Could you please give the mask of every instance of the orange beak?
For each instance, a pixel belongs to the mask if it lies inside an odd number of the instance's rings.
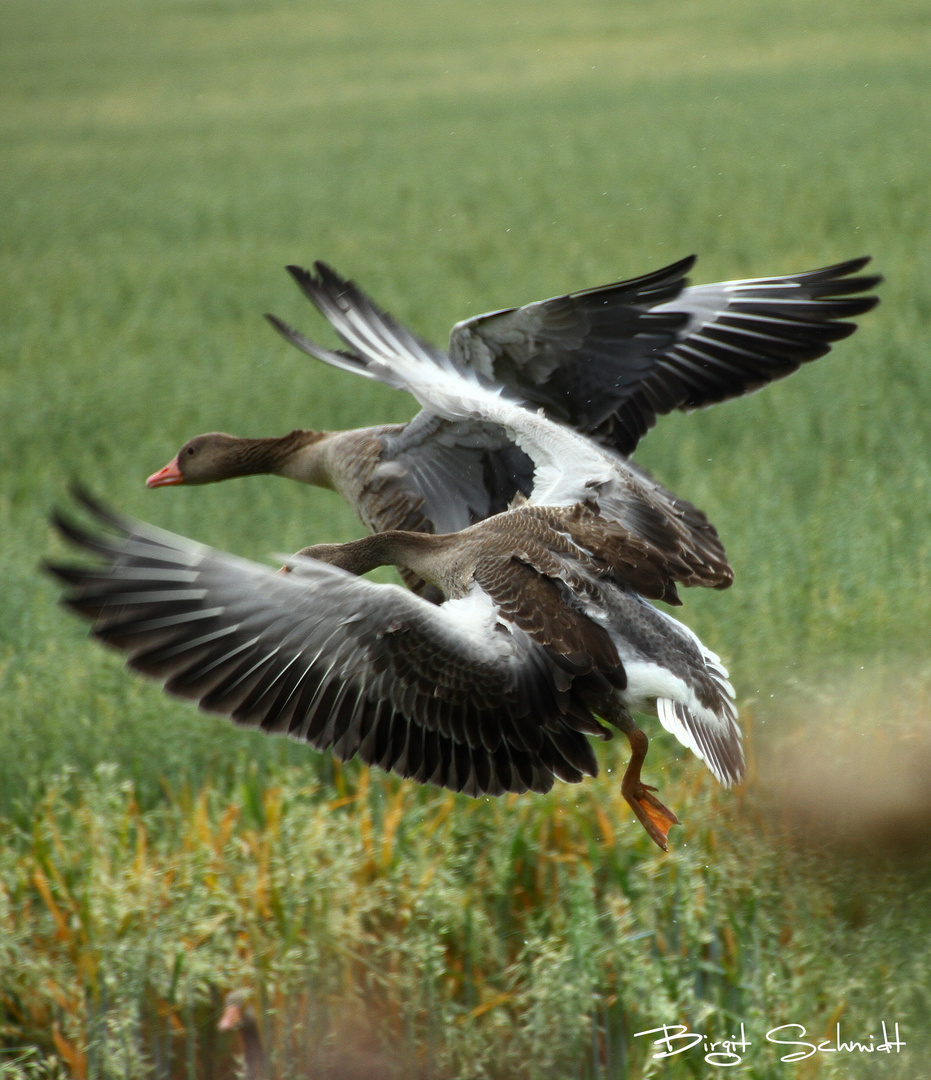
[[[164,486],[175,485],[183,483],[184,479],[179,468],[177,456],[170,463],[160,470],[147,478],[146,485],[147,488],[154,488],[160,486]]]
[[[237,1030],[242,1022],[242,1015],[240,1007],[235,1004],[229,1004],[226,1008],[218,1024],[218,1030],[223,1031]]]

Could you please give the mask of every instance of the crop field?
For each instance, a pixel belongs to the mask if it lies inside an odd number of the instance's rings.
[[[238,1075],[237,1040],[215,1030],[225,992],[252,990],[275,1078],[396,1076],[451,1080],[639,1080],[719,1075],[699,1047],[660,1060],[646,1030],[683,1023],[712,1040],[747,1038],[738,1075],[754,1079],[931,1078],[931,268],[931,8],[918,0],[743,0],[396,0],[4,0],[0,12],[0,797],[0,1077],[93,1080],[217,1080]],[[205,716],[130,674],[63,611],[39,561],[62,553],[47,524],[74,476],[123,511],[252,559],[362,533],[336,495],[271,477],[148,492],[143,481],[199,431],[270,435],[408,419],[412,400],[300,356],[262,320],[268,310],[330,344],[334,340],[282,269],[322,257],[425,337],[441,343],[458,318],[651,271],[695,251],[694,282],[800,271],[869,253],[885,278],[880,306],[829,356],[752,398],[660,421],[635,458],[716,522],[737,573],[729,592],[685,593],[681,616],[730,667],[749,747],[750,773],[740,791],[726,791],[655,722],[646,777],[683,819],[667,856],[652,848],[618,792],[627,742],[606,745],[599,778],[539,796],[477,801],[411,785]],[[883,1023],[908,1045],[891,1051],[826,1049],[789,1063],[766,1031],[798,1023],[787,1039],[883,1041]]]

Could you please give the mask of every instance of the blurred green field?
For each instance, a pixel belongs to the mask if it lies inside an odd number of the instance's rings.
[[[423,335],[441,342],[460,317],[648,271],[693,251],[700,255],[695,281],[803,270],[869,252],[886,278],[880,307],[828,358],[754,397],[694,415],[663,418],[636,457],[716,521],[738,575],[728,594],[687,595],[683,617],[729,664],[763,776],[777,776],[783,743],[811,724],[826,762],[838,717],[872,754],[879,730],[925,763],[929,710],[931,404],[931,189],[928,184],[931,9],[916,0],[683,2],[371,0],[85,0],[3,0],[0,40],[0,411],[0,808],[11,821],[9,874],[35,881],[31,833],[53,779],[73,767],[79,780],[112,763],[111,791],[129,781],[140,813],[157,815],[191,789],[209,791],[208,805],[227,806],[247,773],[259,792],[299,783],[332,785],[333,763],[300,747],[231,729],[131,678],[56,607],[56,590],[35,568],[54,551],[46,514],[76,475],[123,510],[250,557],[359,534],[359,525],[333,495],[262,477],[202,489],[145,491],[142,481],[198,431],[275,435],[297,426],[335,428],[408,418],[414,403],[388,390],[314,364],[279,341],[260,316],[269,310],[318,335],[326,333],[281,268],[324,257]],[[653,776],[682,785],[683,843],[707,853],[678,865],[649,853],[624,814],[613,823],[664,902],[711,887],[715,833],[701,825],[712,779],[665,736],[654,743]],[[926,879],[868,874],[866,861],[855,879],[875,898],[913,893],[915,904],[871,931],[850,975],[894,985],[918,909],[931,909]],[[790,940],[781,956],[823,1022],[847,1001],[852,1024],[875,1031],[875,1002],[841,984],[842,964],[816,973]],[[749,829],[728,840],[735,867],[780,865],[781,840]],[[851,879],[838,873],[812,911],[814,936],[830,934],[825,911],[845,902]],[[752,985],[765,1012],[764,978],[752,957],[731,970],[733,986]],[[461,1048],[442,1059],[461,1076],[498,1075],[469,1054]],[[0,976],[6,1046],[17,1045],[16,995]],[[901,990],[897,1006],[927,1030],[927,998]],[[738,805],[726,794],[715,799],[714,821],[726,829]],[[840,1076],[857,1063],[820,1061],[804,1076]],[[436,977],[437,1017],[459,992]],[[557,822],[574,791],[537,808]],[[665,1064],[670,1076],[693,1075],[683,1056]],[[100,999],[77,967],[71,972],[88,1001]],[[467,799],[449,800],[453,817],[477,813]],[[861,783],[901,789],[894,771]],[[602,1075],[590,1049],[578,1075]],[[643,1049],[623,1066],[647,1076]],[[709,1017],[728,1016],[723,999],[708,1002]],[[613,1007],[637,1009],[635,986]],[[605,895],[627,886],[607,871]],[[93,1055],[86,1075],[111,1075]]]

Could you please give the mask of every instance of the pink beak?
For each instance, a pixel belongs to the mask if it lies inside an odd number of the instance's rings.
[[[176,456],[170,463],[160,470],[147,478],[146,485],[147,488],[154,488],[160,486],[165,486],[181,484],[184,480],[178,465],[178,459]]]
[[[242,1015],[240,1007],[234,1004],[230,1004],[226,1008],[218,1024],[218,1030],[223,1031],[236,1030],[242,1022]]]

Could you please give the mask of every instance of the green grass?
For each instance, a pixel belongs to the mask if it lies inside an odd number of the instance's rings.
[[[683,616],[730,665],[744,714],[753,721],[761,785],[778,764],[785,734],[840,717],[870,749],[891,716],[905,746],[926,746],[931,631],[931,196],[926,105],[931,15],[918,1],[4,0],[0,35],[0,804],[13,828],[1,893],[42,907],[30,859],[32,823],[58,821],[78,862],[85,833],[73,826],[101,763],[113,764],[113,779],[98,782],[115,799],[123,781],[147,822],[168,822],[160,855],[166,866],[185,832],[173,817],[184,790],[203,791],[213,829],[249,774],[257,792],[335,783],[332,762],[303,748],[230,728],[172,701],[124,672],[56,607],[56,589],[36,572],[41,557],[57,550],[46,525],[75,474],[121,508],[251,558],[359,533],[358,524],[333,495],[261,478],[191,490],[146,492],[141,482],[194,433],[281,434],[295,425],[338,428],[409,417],[415,407],[400,394],[312,365],[276,338],[260,315],[269,310],[320,334],[320,327],[281,267],[325,257],[422,334],[440,342],[462,316],[650,270],[692,251],[700,253],[695,281],[795,271],[870,252],[886,278],[881,305],[831,357],[744,402],[662,420],[637,457],[718,524],[738,580],[728,594],[687,595]],[[668,919],[698,918],[697,895],[730,896],[715,866],[745,873],[754,904],[732,927],[736,940],[775,934],[790,861],[781,839],[733,827],[738,803],[724,794],[709,805],[711,778],[666,739],[657,739],[651,765],[681,758],[683,816],[701,823],[669,860],[654,858],[605,787],[475,809],[464,800],[449,800],[452,822],[443,852],[432,851],[434,872],[459,908],[469,897],[477,920],[516,918],[521,905],[506,891],[494,900],[456,874],[474,824],[499,873],[514,872],[513,835],[526,815],[558,823],[575,803],[613,814],[614,847],[596,846],[565,894],[546,890],[526,952],[496,953],[491,935],[457,946],[467,961],[488,974],[488,992],[517,994],[509,1014],[492,1008],[472,1022],[452,1021],[486,1000],[424,965],[423,993],[409,1029],[449,1070],[480,1076],[479,1045],[501,1046],[501,1068],[564,1053],[595,1076],[589,1043],[581,1057],[571,987],[585,986],[628,1039],[639,1013],[634,983],[618,989],[620,956],[674,1001],[683,985],[657,954],[632,954],[595,929],[577,948],[569,928],[628,904],[634,924],[669,935]],[[796,905],[804,931],[778,948],[784,975],[773,1002],[796,996],[812,1022],[826,1022],[843,1001],[852,1025],[876,1019],[862,987],[918,985],[906,944],[918,940],[916,911],[929,906],[923,878],[908,879],[913,905],[893,903],[904,879],[828,865],[825,881],[804,874]],[[751,948],[735,960],[728,992],[703,991],[696,944],[676,976],[692,980],[715,1025],[751,1009],[770,1017],[763,960]],[[29,1037],[52,1053],[50,979],[69,980],[94,1017],[94,983],[79,965],[66,976],[43,967],[42,927],[5,922],[6,948],[29,951],[36,1018]],[[297,967],[281,974],[288,950],[272,935],[245,970],[272,998],[309,960],[316,930],[301,922]],[[154,989],[135,989],[135,1007],[161,1009],[174,955],[150,963]],[[852,889],[865,893],[859,942],[831,916]],[[376,1005],[391,1017],[406,983],[386,959]],[[927,1006],[905,992],[887,1003],[927,1029]],[[650,906],[610,860],[651,874]],[[10,980],[0,973],[7,1045],[17,1045]],[[207,1009],[206,976],[185,984],[184,1009]],[[233,978],[236,951],[220,945],[217,986]],[[72,767],[79,793],[47,795],[57,776]],[[408,794],[413,832],[422,806],[444,797]],[[154,942],[176,933],[160,914],[148,929]],[[560,1004],[520,996],[569,988]],[[526,850],[545,862],[546,845],[531,831]],[[723,934],[720,913],[703,916],[711,936]],[[688,1075],[684,1055],[667,1063],[670,1076]],[[117,1074],[91,1055],[88,1076]],[[443,942],[438,923],[416,940]]]
[[[229,1044],[215,1035],[221,987],[255,986],[277,1078],[312,1075],[330,1048],[367,1042],[392,1076],[597,1077],[651,1076],[649,1040],[636,1034],[663,1023],[684,1023],[714,1039],[733,1038],[742,1021],[750,1041],[744,1075],[772,1080],[797,1075],[764,1040],[767,1029],[801,1022],[816,1039],[829,1039],[840,1019],[847,1037],[867,1040],[884,1019],[901,1021],[911,1050],[877,1070],[870,1058],[826,1055],[813,1076],[839,1078],[884,1076],[912,1080],[928,1042],[912,1018],[928,1013],[931,972],[925,948],[931,909],[913,904],[928,879],[906,863],[882,860],[882,887],[860,891],[865,863],[858,855],[827,858],[791,848],[787,835],[761,828],[758,808],[727,798],[685,776],[667,780],[665,794],[689,805],[692,817],[673,857],[664,857],[628,827],[628,814],[611,776],[541,798],[473,801],[378,778],[319,785],[291,770],[267,787],[245,768],[227,797],[213,787],[145,812],[110,770],[63,785],[37,807],[29,830],[5,830],[0,867],[6,890],[1,911],[5,1036],[58,1052],[79,1076],[143,1076],[173,1042],[173,1076],[228,1075]],[[701,1053],[675,1058],[668,1076],[703,1075]],[[185,1045],[206,1073],[186,1068]]]

